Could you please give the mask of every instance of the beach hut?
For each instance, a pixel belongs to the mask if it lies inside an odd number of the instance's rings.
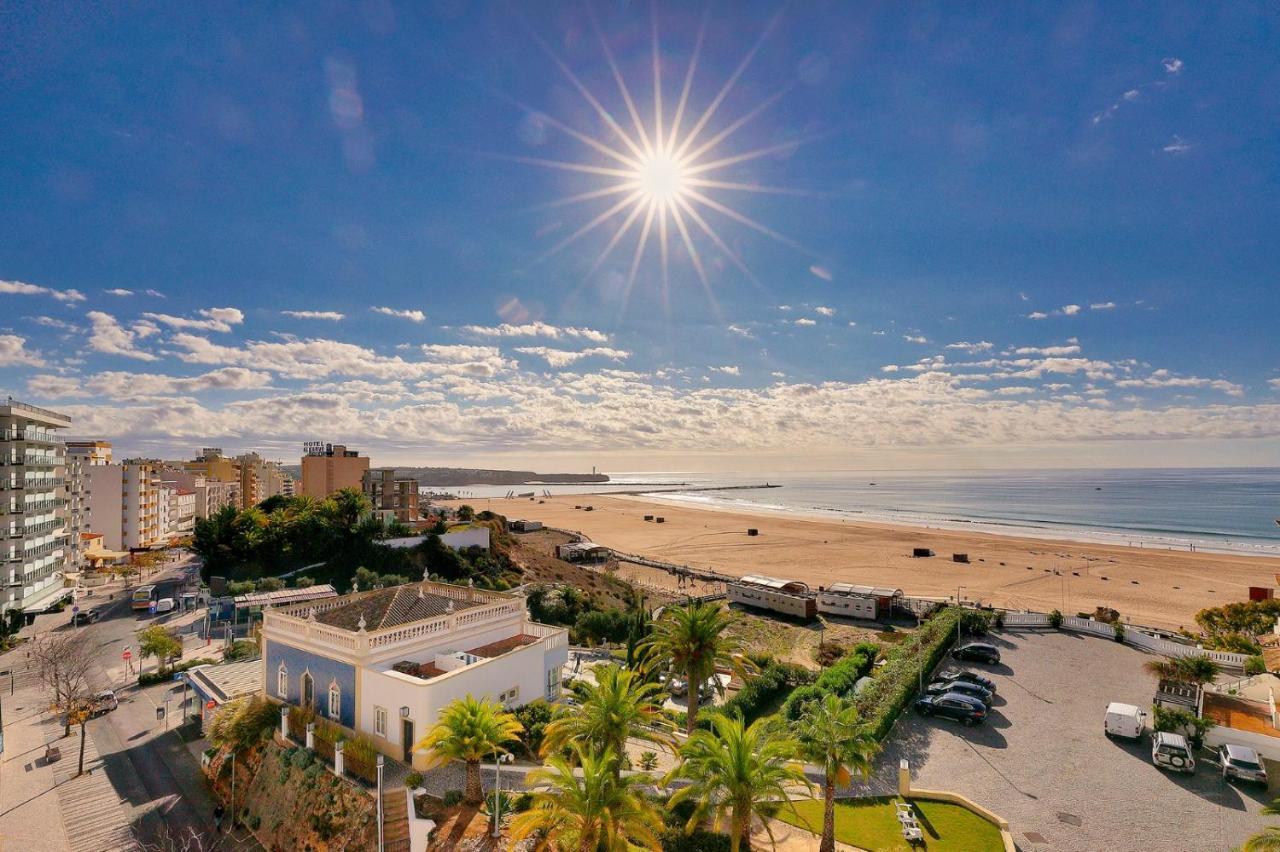
[[[754,537],[759,535],[759,530],[756,528],[747,528],[747,535],[750,537]]]
[[[904,593],[901,589],[842,583],[836,583],[828,587],[819,589],[817,600],[818,611],[823,613],[863,619],[876,620],[890,617],[896,600],[902,599]]]
[[[955,563],[969,564],[970,560],[968,554],[964,553],[953,553],[952,558]]]
[[[915,547],[912,554],[913,558],[925,558],[932,557],[935,555],[932,549],[921,547]]]
[[[758,609],[768,610],[795,617],[809,619],[816,617],[818,609],[815,599],[807,584],[799,581],[787,580],[761,575],[749,575],[726,584],[726,597],[730,602]]]

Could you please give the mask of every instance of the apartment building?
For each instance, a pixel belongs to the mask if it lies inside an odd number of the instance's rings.
[[[285,476],[278,462],[267,461],[256,453],[248,453],[232,458],[225,457],[221,448],[202,448],[200,455],[193,461],[183,463],[182,467],[185,472],[203,475],[209,481],[216,480],[226,483],[235,483],[239,508],[249,508],[272,496],[283,494],[285,490]]]
[[[162,472],[163,481],[177,489],[191,492],[190,502],[192,506],[193,522],[210,517],[226,506],[240,507],[239,481],[224,482],[192,471],[169,468]]]
[[[8,399],[0,408],[0,591],[0,612],[19,610],[30,617],[56,603],[67,594],[63,581],[69,553],[68,529],[72,524],[66,494],[65,446],[57,432],[72,425],[68,416]]]
[[[166,543],[169,535],[163,525],[168,519],[168,506],[161,507],[163,487],[158,466],[152,463],[131,460],[120,463],[95,464],[84,467],[88,489],[89,523],[92,530],[102,534],[104,548],[115,551],[148,549]]]
[[[385,520],[395,520],[410,526],[419,524],[421,520],[419,508],[419,488],[417,480],[405,478],[396,479],[394,468],[379,468],[366,471],[362,479],[362,490],[372,503],[374,514]]]
[[[344,488],[361,489],[364,476],[370,467],[370,458],[359,456],[358,452],[340,444],[327,444],[319,442],[308,442],[304,447],[304,454],[301,459],[301,494],[321,500]]]

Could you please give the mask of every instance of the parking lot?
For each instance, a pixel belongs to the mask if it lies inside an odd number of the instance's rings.
[[[1103,715],[1110,700],[1149,707],[1156,683],[1141,667],[1150,656],[1119,643],[1066,632],[1005,632],[993,638],[1003,655],[1001,666],[966,665],[994,679],[998,691],[987,724],[973,729],[941,719],[904,715],[886,745],[875,774],[877,792],[891,791],[899,758],[909,759],[917,786],[961,792],[1008,819],[1018,847],[1024,850],[1228,850],[1236,848],[1247,836],[1279,818],[1259,814],[1271,797],[1261,787],[1224,782],[1212,756],[1199,752],[1195,775],[1169,774],[1151,765],[1149,737],[1140,743],[1108,740],[1103,733]]]

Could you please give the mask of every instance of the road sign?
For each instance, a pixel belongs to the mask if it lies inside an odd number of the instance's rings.
[[[122,659],[126,660],[126,661],[131,659],[132,655],[131,651],[127,647],[122,654]]]
[[[211,698],[206,705],[206,709],[211,711],[216,709],[217,703]]]
[[[183,672],[176,672],[173,676],[173,680],[177,682],[182,682],[186,680],[186,674]]]
[[[72,609],[72,613],[74,614],[78,613],[81,609],[77,605],[73,605]]]
[[[161,706],[157,706],[155,709],[156,715],[156,720],[163,720],[165,717],[165,707]]]

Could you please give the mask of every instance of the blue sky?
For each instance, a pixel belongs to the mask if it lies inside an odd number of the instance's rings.
[[[20,399],[72,412],[82,435],[114,439],[124,451],[181,456],[211,442],[291,457],[301,439],[346,440],[386,462],[525,462],[553,457],[561,467],[742,467],[763,456],[773,467],[1268,463],[1280,448],[1279,312],[1280,14],[1262,5],[1021,4],[975,10],[913,4],[775,3],[505,5],[446,0],[430,4],[332,3],[321,13],[255,4],[84,10],[8,6],[0,14],[0,187],[0,387]],[[652,48],[656,20],[664,134],[669,136],[691,59],[698,55],[680,128],[685,134],[716,104],[684,152],[715,142],[693,163],[643,144],[656,131]],[[552,253],[559,244],[633,193],[634,203]],[[696,264],[676,227],[685,204],[702,213],[706,231],[684,212]],[[554,207],[549,204],[625,182],[625,192]],[[610,68],[610,55],[637,108],[636,126]],[[657,229],[665,216],[670,231],[665,283]],[[635,251],[651,206],[652,238]],[[638,214],[600,260],[633,208]]]

